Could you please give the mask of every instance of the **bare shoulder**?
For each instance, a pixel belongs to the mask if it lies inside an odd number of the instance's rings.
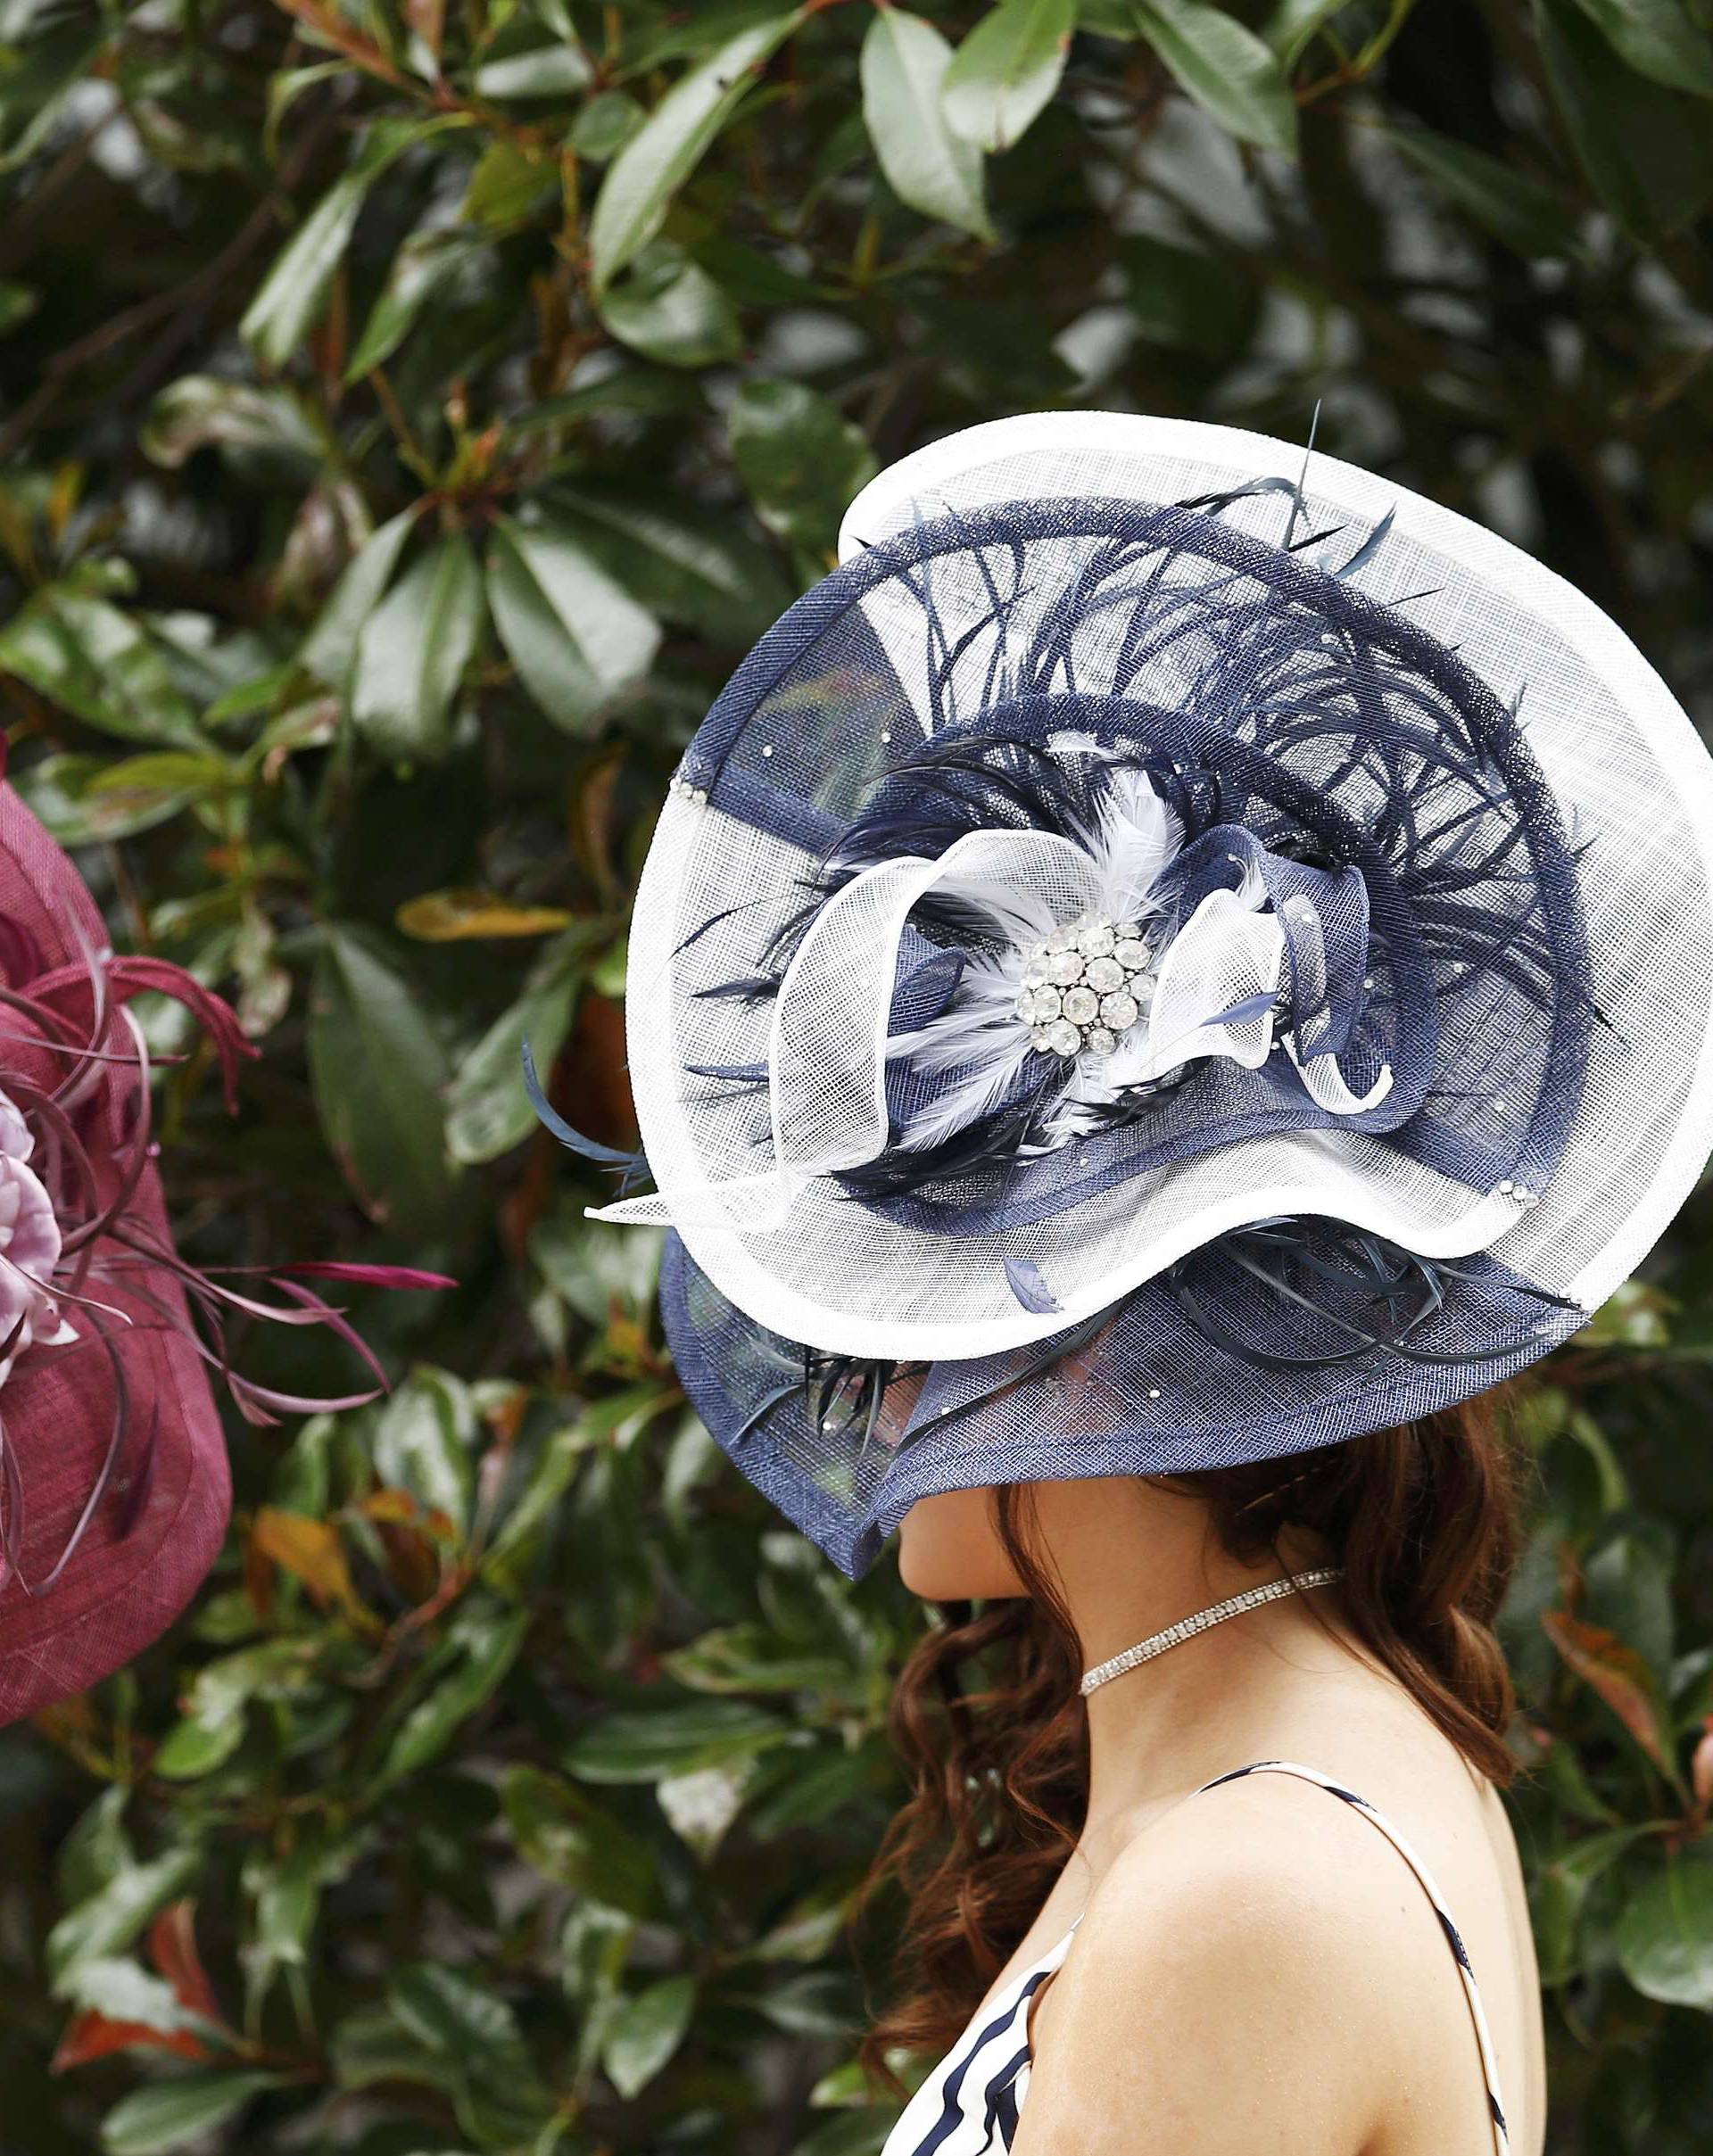
[[[1132,1839],[1095,1890],[1063,1970],[1042,2001],[1035,2028],[1035,2063],[1015,2156],[1234,2156],[1262,2146],[1280,2156],[1353,2156],[1374,2142],[1388,2094],[1399,2086],[1402,2017],[1389,1983],[1411,1954],[1411,1910],[1370,1828],[1302,1781],[1268,1773],[1229,1781],[1182,1804]]]

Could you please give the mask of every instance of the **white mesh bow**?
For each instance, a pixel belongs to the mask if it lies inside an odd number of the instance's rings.
[[[1209,893],[1175,936],[1161,935],[1157,974],[1125,976],[1111,953],[1122,935],[1141,937],[1176,840],[1165,811],[1139,773],[1124,771],[1111,788],[1106,814],[1082,844],[1052,832],[1004,830],[973,831],[933,861],[909,855],[861,871],[819,906],[786,968],[775,1001],[767,1070],[774,1168],[685,1194],[666,1188],[598,1210],[600,1219],[723,1226],[765,1233],[783,1224],[792,1194],[813,1178],[868,1165],[895,1143],[887,1084],[888,1063],[906,1062],[936,1084],[895,1138],[907,1151],[936,1147],[994,1111],[1046,1049],[1047,1089],[1063,1062],[1063,1087],[1030,1141],[1050,1146],[1071,1142],[1090,1123],[1090,1111],[1199,1058],[1223,1055],[1254,1070],[1271,1053],[1287,938],[1259,874],[1245,871],[1237,889]],[[921,1028],[890,1033],[901,941],[912,913],[930,900],[979,939],[948,1010]],[[1051,979],[1035,992],[1085,1024],[1030,1024],[1018,1007],[1027,998],[1032,954],[1067,941],[1067,923],[1098,921],[1094,960],[1067,949],[1068,979],[1096,983],[1059,992]],[[1314,1098],[1331,1113],[1352,1114],[1378,1105],[1392,1084],[1388,1070],[1363,1096],[1352,1094],[1330,1054],[1301,1061],[1293,1039],[1285,1044]],[[1290,900],[1295,929],[1312,931],[1313,907],[1301,896]],[[1055,1050],[1060,1028],[1071,1041],[1104,1043],[1096,1051]],[[1112,992],[1100,995],[1102,963],[1112,969]],[[1104,1017],[1119,1031],[1088,1029]]]

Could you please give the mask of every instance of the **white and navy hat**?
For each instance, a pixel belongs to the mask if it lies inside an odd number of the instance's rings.
[[[1682,709],[1634,645],[1595,605],[1491,532],[1353,467],[1237,429],[1140,417],[1061,413],[978,425],[903,460],[865,488],[846,516],[840,567],[793,607],[746,658],[688,748],[656,830],[637,901],[628,986],[629,1060],[651,1194],[623,1196],[600,1217],[669,1227],[662,1289],[667,1334],[690,1398],[737,1464],[847,1570],[860,1571],[916,1498],[952,1488],[1096,1475],[1183,1473],[1303,1451],[1443,1408],[1522,1368],[1570,1334],[1635,1267],[1692,1188],[1713,1144],[1713,767]]]

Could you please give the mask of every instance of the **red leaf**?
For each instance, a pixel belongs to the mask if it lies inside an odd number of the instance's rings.
[[[148,1934],[148,1953],[157,1970],[171,1987],[180,2003],[201,2018],[219,2026],[223,2021],[219,2002],[200,1958],[194,1935],[194,1903],[186,1899],[171,1904],[155,1918]]]
[[[456,1288],[459,1284],[455,1279],[438,1273],[410,1267],[332,1260],[301,1260],[269,1268],[269,1271],[298,1277],[316,1277],[398,1290],[434,1290]]]
[[[51,2071],[57,2074],[125,2050],[152,2050],[196,2061],[206,2061],[214,2056],[197,2036],[188,2030],[166,2032],[144,2025],[111,2020],[93,2010],[76,2014],[68,2025],[52,2061]]]
[[[1619,1719],[1638,1745],[1674,1785],[1681,1788],[1681,1773],[1672,1750],[1667,1723],[1653,1675],[1640,1655],[1613,1633],[1559,1611],[1544,1615],[1542,1625],[1568,1666],[1591,1687]]]
[[[1697,1825],[1705,1826],[1713,1809],[1713,1714],[1704,1719],[1703,1731],[1692,1757],[1691,1781],[1694,1802],[1694,1818]]]

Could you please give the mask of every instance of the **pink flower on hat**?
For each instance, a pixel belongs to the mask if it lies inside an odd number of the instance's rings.
[[[48,1192],[28,1162],[35,1145],[23,1117],[10,1097],[0,1092],[0,1342],[5,1348],[0,1359],[0,1384],[9,1375],[17,1356],[33,1344],[64,1344],[78,1336],[62,1318],[49,1287],[62,1253],[62,1236]]]

